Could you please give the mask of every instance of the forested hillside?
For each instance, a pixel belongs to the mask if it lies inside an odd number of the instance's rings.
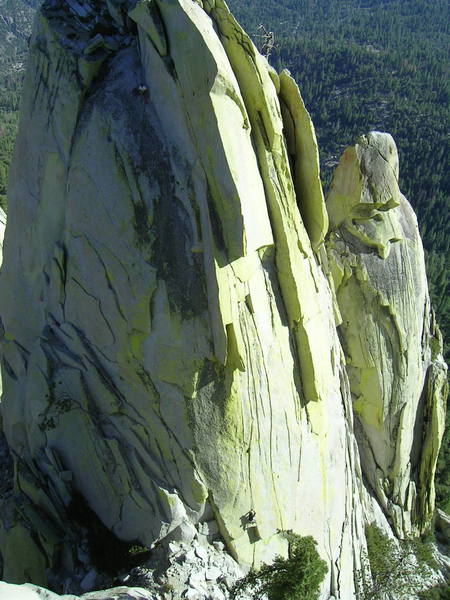
[[[446,356],[449,360],[450,322],[450,293],[448,271],[450,240],[449,197],[449,114],[450,16],[448,0],[229,0],[230,7],[261,49],[264,44],[264,30],[273,32],[275,44],[269,59],[277,69],[288,68],[298,81],[306,104],[314,121],[319,142],[324,186],[328,187],[332,171],[342,150],[360,134],[375,129],[391,132],[398,145],[400,157],[401,188],[416,209],[424,242],[433,303],[446,343]],[[0,0],[0,204],[5,202],[7,170],[17,123],[18,101],[33,10],[40,0]],[[448,437],[441,458],[439,486],[439,500],[450,510],[450,449]]]
[[[5,207],[6,195],[7,169],[9,164],[17,125],[17,114],[19,103],[22,79],[24,71],[27,51],[27,42],[30,34],[35,8],[39,2],[32,0],[0,0],[0,205]]]

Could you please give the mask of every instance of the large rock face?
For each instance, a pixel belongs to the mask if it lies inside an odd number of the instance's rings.
[[[430,309],[423,252],[415,215],[398,187],[398,156],[394,140],[387,134],[371,133],[346,150],[336,170],[327,201],[330,224],[328,249],[342,320],[340,328],[350,382],[364,474],[399,537],[426,531],[434,508],[434,475],[439,444],[443,431],[447,390],[446,367],[439,355],[441,349],[440,334]]]
[[[45,2],[32,41],[15,160],[12,168],[4,263],[0,280],[1,297],[4,430],[15,459],[15,492],[1,504],[0,544],[6,581],[46,584],[50,570],[75,569],[79,563],[80,513],[91,515],[81,525],[107,528],[118,539],[151,547],[175,531],[218,529],[230,553],[242,564],[257,564],[287,550],[279,529],[313,535],[330,568],[323,590],[349,600],[354,594],[354,575],[364,543],[363,486],[353,421],[350,388],[336,325],[337,308],[327,272],[323,242],[329,225],[319,179],[317,147],[313,128],[296,85],[287,72],[275,74],[221,1],[176,0],[84,2]],[[408,404],[399,394],[383,409],[389,425],[370,430],[378,401],[365,402],[355,361],[348,363],[362,438],[377,444],[383,480],[417,493],[397,503],[400,514],[390,509],[396,491],[379,493],[379,475],[363,448],[363,464],[385,512],[412,530],[424,529],[433,503],[432,474],[441,432],[441,413],[434,394],[441,377],[429,351],[429,330],[425,328],[422,360],[397,375],[413,387],[412,367],[422,390],[426,368],[429,393]],[[424,275],[415,262],[406,273],[392,272],[385,261],[394,288],[407,275],[421,295],[405,313],[405,324],[419,304],[422,311],[407,328],[417,329],[430,318]],[[410,360],[412,333],[388,355],[400,365]],[[405,430],[395,452],[388,443],[401,413]],[[350,329],[343,322],[344,345],[352,356]],[[407,471],[404,448],[408,443],[415,458]],[[414,221],[404,224],[418,249]],[[339,304],[345,315],[342,282],[337,280]],[[249,526],[246,515],[254,509],[257,527]],[[422,430],[429,436],[420,455]],[[347,213],[358,202],[345,199]],[[339,225],[336,220],[329,200],[334,232]],[[385,318],[373,327],[390,327]],[[373,286],[384,276],[376,270]],[[432,425],[422,428],[425,414]]]

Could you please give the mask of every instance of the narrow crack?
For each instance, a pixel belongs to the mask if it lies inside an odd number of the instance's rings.
[[[102,316],[105,323],[107,327],[110,332],[113,339],[113,343],[115,344],[117,340],[113,330],[110,324],[103,311],[101,300],[91,293],[86,290],[86,289],[75,277],[71,276],[72,281],[79,286],[82,291],[89,297],[90,297],[96,301],[98,305],[99,311]]]

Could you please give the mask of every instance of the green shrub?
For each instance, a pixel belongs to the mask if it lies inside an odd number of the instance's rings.
[[[252,571],[245,577],[237,582],[231,592],[232,599],[238,597],[240,592],[250,593],[256,600],[266,594],[269,600],[316,600],[318,596],[320,585],[327,571],[326,563],[320,557],[316,549],[316,543],[311,536],[304,537],[288,532],[282,532],[289,542],[289,554],[287,559],[277,556],[272,564],[264,564],[258,571]]]
[[[397,541],[390,538],[381,531],[374,523],[366,527],[367,555],[362,557],[363,567],[362,571],[358,574],[359,596],[361,600],[383,600],[387,597],[400,598],[404,595],[417,593],[429,577],[430,569],[436,567],[430,543],[421,540]],[[366,574],[369,570],[371,574],[371,579]]]
[[[419,593],[420,600],[450,600],[450,584],[440,584],[423,592]]]

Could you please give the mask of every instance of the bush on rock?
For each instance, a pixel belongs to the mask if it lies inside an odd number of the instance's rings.
[[[288,532],[283,532],[289,543],[289,555],[287,559],[277,556],[272,564],[265,564],[258,570],[252,570],[242,579],[237,582],[231,592],[231,598],[238,598],[241,592],[251,594],[253,598],[258,599],[266,595],[269,600],[317,600],[320,585],[327,571],[327,567],[325,561],[321,559],[316,549],[316,541],[310,536],[304,537]]]

